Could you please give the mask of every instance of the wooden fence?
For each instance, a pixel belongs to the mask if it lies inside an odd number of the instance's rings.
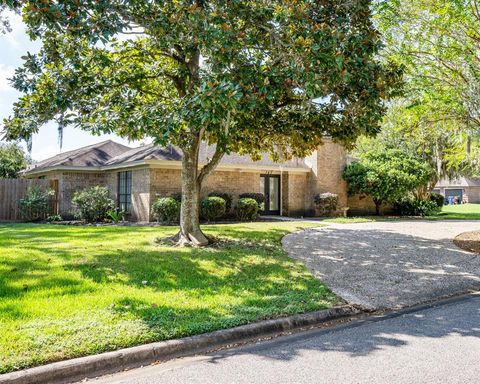
[[[43,189],[52,189],[54,194],[51,200],[51,214],[58,214],[58,180],[32,179],[0,179],[0,221],[21,221],[21,216],[19,206],[19,201],[26,196],[28,190],[33,187],[37,186]]]

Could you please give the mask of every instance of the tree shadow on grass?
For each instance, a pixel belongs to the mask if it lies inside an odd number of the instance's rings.
[[[81,226],[73,226],[34,224],[16,224],[4,225],[0,224],[0,246],[4,247],[9,246],[14,246],[24,242],[28,244],[34,241],[37,245],[58,242],[63,242],[71,240],[77,241],[102,241],[113,242],[117,240],[123,240],[130,234],[148,234],[154,232],[169,234],[175,232],[175,227],[139,227],[117,226],[105,226],[99,227],[89,226],[85,227]]]
[[[26,250],[42,252],[43,256],[33,259],[28,258],[29,252],[25,252],[25,256],[8,258],[5,264],[6,269],[14,272],[5,274],[2,280],[0,275],[0,290],[5,298],[21,297],[28,292],[53,288],[52,301],[56,296],[82,294],[111,288],[121,293],[123,286],[137,290],[133,296],[125,296],[120,299],[135,302],[143,289],[158,298],[142,304],[142,311],[138,311],[139,305],[119,305],[131,309],[133,315],[149,324],[155,323],[152,319],[164,317],[165,311],[176,311],[180,314],[173,323],[183,322],[185,318],[191,318],[193,311],[200,328],[213,329],[231,324],[240,324],[257,319],[315,309],[328,305],[335,300],[333,294],[314,278],[298,263],[285,256],[279,245],[265,244],[230,240],[219,246],[207,249],[160,247],[153,246],[128,249],[113,249],[106,247],[100,251],[83,256],[73,255],[69,248],[59,249],[55,242],[49,243],[32,241]],[[174,308],[168,308],[156,303],[161,303],[163,294],[174,295],[192,300],[197,308],[188,308],[188,304],[180,304]],[[57,262],[56,268],[68,276],[63,279],[50,275],[51,267],[47,254]],[[11,279],[30,280],[27,291],[22,286],[11,284]],[[204,300],[212,301],[201,308],[197,306]],[[221,303],[220,295],[233,302]],[[189,327],[198,328],[194,323],[189,322]],[[285,232],[280,230],[274,236],[279,236]],[[252,231],[259,236],[262,231]],[[252,230],[244,230],[251,236]],[[212,314],[206,313],[215,308]]]

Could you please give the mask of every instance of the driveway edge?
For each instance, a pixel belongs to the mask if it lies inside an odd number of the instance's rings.
[[[310,327],[340,318],[361,314],[360,310],[351,306],[341,306],[324,310],[270,320],[266,320],[237,327],[179,339],[153,343],[106,353],[57,362],[42,366],[0,375],[0,384],[12,384],[69,383],[146,365],[175,358],[188,356],[226,346],[230,344],[244,342],[306,327]]]

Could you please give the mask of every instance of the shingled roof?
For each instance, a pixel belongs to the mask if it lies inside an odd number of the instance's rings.
[[[116,157],[108,161],[105,165],[119,165],[125,163],[135,162],[145,160],[174,161],[181,161],[182,157],[182,153],[179,148],[171,145],[163,147],[151,144],[145,146],[139,147],[123,153]],[[231,153],[222,158],[220,165],[257,166],[280,166],[288,168],[308,168],[302,159],[294,159],[283,162],[275,162],[271,160],[267,154],[263,154],[262,158],[257,161],[253,161],[248,155],[239,155],[235,153]],[[215,151],[215,146],[209,146],[202,142],[199,153],[199,159],[200,163],[204,163],[211,159]]]
[[[435,187],[438,188],[447,187],[445,188],[456,187],[473,187],[480,186],[480,178],[473,178],[457,177],[459,178],[447,179],[443,179],[439,181]]]
[[[55,156],[33,164],[27,168],[26,172],[36,171],[41,169],[65,166],[72,167],[96,167],[104,165],[111,159],[131,149],[130,147],[117,143],[111,140],[109,140],[95,144],[59,154]]]
[[[137,165],[149,161],[165,161],[180,162],[182,159],[182,153],[179,148],[171,145],[164,147],[152,144],[141,146],[133,149],[109,140],[104,142],[63,153],[32,165],[24,172],[28,173],[33,172],[37,173],[44,170],[67,168],[86,167],[96,167],[99,169],[107,169],[112,167],[119,168],[123,165],[128,166]],[[232,153],[224,156],[220,164],[226,166],[250,167],[254,166],[296,168],[309,169],[303,159],[294,159],[283,162],[274,162],[265,153],[259,161],[253,161],[249,156]],[[215,151],[215,146],[209,146],[202,142],[200,150],[199,157],[200,163],[204,163],[211,159]]]

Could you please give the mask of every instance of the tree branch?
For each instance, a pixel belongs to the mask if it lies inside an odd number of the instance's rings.
[[[217,143],[217,146],[214,154],[212,158],[208,163],[203,166],[197,178],[197,182],[201,185],[205,178],[209,176],[218,165],[222,159],[225,153],[221,150],[219,145]]]

